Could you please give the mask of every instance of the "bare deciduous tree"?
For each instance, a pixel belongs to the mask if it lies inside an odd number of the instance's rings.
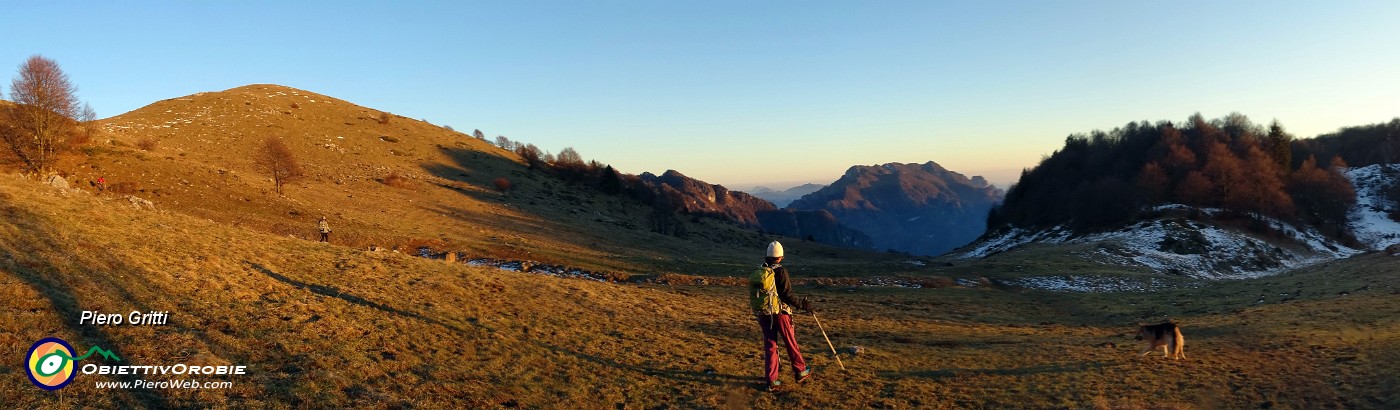
[[[580,154],[572,147],[565,147],[558,155],[556,159],[557,165],[562,166],[582,166],[584,162]]]
[[[580,154],[573,147],[565,147],[558,155],[553,163],[555,167],[564,178],[575,180],[582,180],[588,173],[588,169]]]
[[[84,102],[76,120],[79,122],[80,128],[74,138],[70,142],[75,145],[85,144],[91,141],[96,132],[97,127],[96,122],[96,113],[89,104]]]
[[[269,137],[254,155],[257,166],[273,178],[276,193],[281,195],[285,184],[303,175],[303,172],[291,151],[279,138]]]
[[[12,127],[11,131],[3,133],[4,142],[25,165],[27,170],[40,173],[48,172],[67,132],[73,127],[81,109],[75,96],[76,89],[55,61],[35,54],[20,66],[18,75],[12,82],[10,93],[13,104],[5,110]]]
[[[530,170],[534,170],[540,166],[542,162],[542,154],[539,148],[533,144],[517,145],[516,153],[525,160]]]

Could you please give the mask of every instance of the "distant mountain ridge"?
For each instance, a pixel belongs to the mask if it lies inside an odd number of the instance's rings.
[[[683,213],[713,216],[750,226],[758,226],[756,213],[762,211],[772,211],[777,209],[772,203],[744,192],[730,190],[720,185],[712,184],[689,177],[675,170],[668,170],[659,176],[646,172],[640,175],[640,179],[656,191],[669,208]]]
[[[779,209],[771,202],[744,192],[730,190],[723,186],[709,183],[692,178],[674,170],[669,170],[659,176],[646,172],[639,176],[640,181],[656,193],[660,208],[683,214],[706,216],[734,222],[747,227],[760,229],[767,232],[800,238],[833,245],[856,248],[870,248],[872,243],[868,235],[844,225],[828,212]]]
[[[769,201],[778,207],[786,207],[792,202],[804,196],[817,191],[826,186],[821,184],[809,183],[779,191],[774,189],[763,186],[756,187],[749,192],[751,194]]]
[[[975,240],[985,231],[986,218],[992,207],[1002,199],[1004,193],[980,176],[970,178],[930,161],[923,164],[891,163],[873,166],[853,166],[839,179],[832,184],[791,203],[788,208],[795,210],[829,212],[839,221],[870,236],[874,247],[923,255],[940,255]]]

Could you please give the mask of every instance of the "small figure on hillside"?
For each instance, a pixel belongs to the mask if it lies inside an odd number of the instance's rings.
[[[320,242],[328,242],[329,235],[331,231],[327,220],[325,216],[322,216],[318,223],[318,228],[320,235]]]
[[[806,380],[812,372],[801,355],[795,336],[790,317],[793,307],[803,311],[811,311],[810,301],[805,298],[797,299],[792,292],[788,270],[780,264],[784,256],[783,246],[775,241],[769,244],[766,254],[765,263],[751,275],[749,287],[750,304],[757,318],[763,335],[765,371],[769,391],[778,391],[781,385],[779,380],[780,366],[778,347],[779,337],[783,341],[794,372],[799,383]]]
[[[105,177],[99,176],[98,180],[97,181],[96,186],[99,192],[104,192],[105,190],[106,180],[105,182]]]

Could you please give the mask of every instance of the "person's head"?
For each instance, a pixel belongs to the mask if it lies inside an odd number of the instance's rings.
[[[324,216],[321,216],[320,219],[321,220],[325,220],[328,219]]]
[[[773,241],[768,246],[766,252],[766,263],[773,264],[781,262],[784,257],[784,251],[782,246],[778,241]]]

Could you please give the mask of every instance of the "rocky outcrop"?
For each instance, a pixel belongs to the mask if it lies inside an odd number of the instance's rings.
[[[663,206],[684,214],[710,216],[725,220],[733,221],[749,227],[758,227],[759,223],[756,216],[757,212],[777,210],[772,203],[740,191],[732,191],[720,185],[709,184],[703,181],[688,177],[674,170],[670,170],[659,176],[649,173],[644,173],[640,176],[641,180],[656,191]]]
[[[872,242],[869,237],[858,231],[842,225],[830,212],[817,211],[781,210],[768,201],[743,192],[730,190],[722,186],[707,183],[671,170],[659,176],[647,172],[639,176],[642,183],[656,193],[656,206],[682,214],[706,216],[737,223],[744,226],[778,234],[839,246],[869,248]]]
[[[55,174],[49,176],[44,182],[54,188],[61,190],[66,190],[70,187],[66,179],[59,175]]]
[[[153,211],[156,210],[155,204],[151,201],[134,196],[128,195],[124,197],[129,203],[132,207],[138,210],[149,210]]]

